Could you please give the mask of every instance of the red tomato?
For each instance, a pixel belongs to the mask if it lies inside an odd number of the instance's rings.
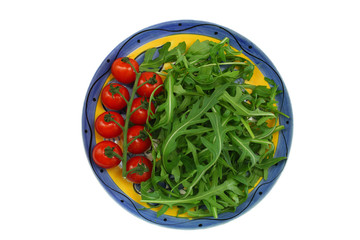
[[[102,137],[107,138],[114,138],[118,136],[122,133],[122,130],[114,121],[118,122],[120,125],[124,126],[124,120],[122,116],[119,113],[110,111],[111,112],[105,112],[98,116],[98,117],[95,122],[95,128],[96,130]]]
[[[123,97],[128,101],[129,101],[130,97],[129,92],[126,87],[122,86],[121,84],[115,83],[110,83],[109,85],[105,86],[102,92],[101,96],[101,100],[105,107],[106,107],[113,110],[120,110],[124,108],[127,104]]]
[[[151,142],[146,133],[145,134],[141,133],[141,136],[132,142],[128,147],[128,151],[131,153],[135,154],[139,154],[144,152],[151,146]],[[144,128],[144,126],[136,125],[128,129],[127,140],[128,143],[133,140],[133,138],[137,137]]]
[[[149,98],[154,90],[160,85],[164,83],[163,82],[161,78],[158,74],[150,72],[143,72],[140,77],[138,82],[138,86],[139,86],[150,79],[150,83],[147,83],[142,86],[139,89],[138,87],[137,93],[141,96],[143,96]],[[157,95],[162,91],[163,87],[161,86],[162,87],[158,88],[154,94],[155,97]]]
[[[136,78],[136,74],[130,64],[123,61],[123,57],[116,59],[113,63],[111,69],[111,71],[115,79],[122,83],[127,84],[134,82]],[[129,59],[131,64],[132,64],[138,73],[139,70],[139,66],[137,62],[135,60],[128,58]]]
[[[112,149],[117,155],[122,156],[122,151],[120,147],[115,143],[111,141],[103,141],[101,142],[100,142],[93,148],[92,155],[94,162],[99,166],[103,168],[111,168],[117,166],[121,161],[118,157],[114,156],[113,155],[110,159],[109,157],[105,155],[105,150],[107,147],[114,148]]]
[[[145,124],[148,117],[148,106],[144,108],[142,108],[142,107],[136,110],[130,117],[130,121],[135,124],[142,125],[140,124]],[[133,101],[131,108],[131,112],[132,112],[141,105],[149,105],[149,100],[144,98],[145,97],[141,97],[139,98],[135,98]],[[153,103],[151,103],[151,109],[152,113],[155,113],[155,107]]]
[[[134,169],[132,172],[127,175],[127,179],[135,183],[139,183],[143,182],[147,180],[151,177],[151,173],[153,165],[151,161],[145,157],[141,156],[135,156],[127,161],[126,170],[129,171],[133,169]]]

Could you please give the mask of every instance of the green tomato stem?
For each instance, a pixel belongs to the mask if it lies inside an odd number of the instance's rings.
[[[120,123],[113,119],[111,121],[118,125],[123,131],[124,129],[124,128]]]
[[[130,115],[131,115],[135,112],[142,107],[141,105],[139,106],[132,111],[131,111]]]
[[[127,105],[128,103],[128,101],[125,97],[120,91],[119,87],[113,87],[113,83],[108,84],[110,85],[110,92],[112,95],[112,97],[113,99],[115,94],[119,94],[123,99],[126,103]]]
[[[105,122],[109,122],[111,121],[113,122],[123,130],[124,130],[124,127],[111,116],[114,116],[110,113],[109,113],[105,115],[104,118]]]
[[[123,160],[123,157],[122,157],[118,154],[115,152],[114,153],[115,157],[116,157],[121,160]]]
[[[141,73],[137,71],[130,61],[128,61],[128,63],[136,74],[136,78],[134,82],[132,93],[127,105],[126,117],[124,126],[123,131],[123,155],[124,157],[122,163],[123,161],[123,166],[122,175],[125,179],[128,174],[128,171],[126,171],[127,158],[128,150],[128,146],[129,146],[131,142],[129,143],[127,143],[127,137],[128,129],[130,121],[130,117],[132,113],[131,111],[131,107],[136,94],[136,92],[138,88],[138,84]]]
[[[110,158],[115,157],[121,160],[122,161],[123,161],[123,157],[118,154],[114,151],[114,148],[108,147],[106,148],[105,149],[105,153],[104,151],[105,156],[109,157]]]

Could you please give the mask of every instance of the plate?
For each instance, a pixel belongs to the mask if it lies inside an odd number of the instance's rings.
[[[99,99],[102,88],[111,80],[111,66],[114,60],[120,57],[128,56],[135,59],[141,64],[146,49],[153,47],[159,47],[169,40],[173,44],[185,41],[188,46],[197,39],[219,41],[226,37],[230,38],[230,45],[241,52],[256,65],[253,76],[251,80],[253,84],[268,84],[263,80],[264,76],[273,79],[278,86],[282,93],[277,96],[279,110],[291,118],[286,118],[280,115],[279,124],[284,125],[285,129],[273,137],[276,148],[275,157],[286,156],[288,158],[292,139],[293,125],[292,109],[289,96],[282,78],[268,57],[252,42],[234,31],[222,26],[209,22],[189,20],[181,20],[161,23],[142,30],[127,38],[117,46],[111,52],[103,61],[91,81],[85,98],[82,116],[82,134],[87,158],[94,173],[106,191],[123,207],[131,213],[146,221],[167,227],[188,229],[199,228],[204,228],[221,224],[240,216],[248,211],[264,198],[274,185],[279,177],[285,166],[287,159],[282,161],[270,168],[267,180],[260,179],[255,188],[251,189],[247,200],[237,208],[235,212],[221,213],[217,219],[210,217],[198,219],[192,219],[186,216],[176,217],[176,209],[170,209],[163,215],[157,218],[156,213],[157,208],[149,209],[143,209],[148,206],[144,203],[140,202],[139,185],[131,183],[121,177],[121,168],[104,169],[98,166],[93,162],[91,154],[93,147],[100,141],[105,140],[94,130],[94,124],[96,117],[106,110]],[[118,142],[119,138],[110,140]]]

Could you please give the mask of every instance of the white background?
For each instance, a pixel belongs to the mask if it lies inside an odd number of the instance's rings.
[[[142,1],[1,1],[0,8],[0,85],[1,111],[0,126],[0,187],[0,239],[125,239],[124,233],[131,234],[126,238],[157,239],[228,239],[341,239],[359,239],[360,235],[358,231],[360,210],[359,183],[360,164],[359,149],[359,103],[360,91],[359,66],[360,44],[359,29],[360,15],[355,1],[253,1]],[[251,40],[265,52],[276,66],[285,82],[291,97],[294,115],[294,132],[291,153],[286,167],[278,182],[265,199],[249,212],[239,218],[218,227],[189,231],[169,229],[148,223],[131,215],[108,196],[95,177],[87,161],[82,141],[81,118],[83,101],[91,78],[102,61],[115,46],[127,37],[141,29],[160,22],[180,19],[190,19],[210,21],[234,30]]]

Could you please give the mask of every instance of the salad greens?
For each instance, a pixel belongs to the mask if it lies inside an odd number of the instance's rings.
[[[150,102],[155,100],[157,107],[156,113],[152,115],[152,120],[147,122],[147,129],[151,135],[154,166],[152,170],[152,176],[148,181],[141,183],[141,201],[162,207],[157,216],[162,215],[167,209],[177,206],[179,215],[186,212],[193,217],[213,216],[217,218],[220,213],[232,211],[247,199],[248,192],[261,177],[266,179],[269,167],[286,158],[274,158],[273,133],[281,130],[285,127],[274,124],[270,126],[269,121],[276,123],[280,114],[286,115],[277,110],[275,96],[281,92],[272,79],[264,78],[273,87],[250,85],[245,82],[253,76],[254,64],[240,56],[241,52],[232,49],[229,44],[229,39],[225,38],[219,43],[197,40],[187,49],[184,41],[170,50],[170,41],[158,49],[153,48],[146,51],[143,62],[140,66],[140,71],[150,71],[165,75],[164,85],[165,91],[154,99],[151,95]],[[170,64],[170,68],[163,70],[164,63]]]

